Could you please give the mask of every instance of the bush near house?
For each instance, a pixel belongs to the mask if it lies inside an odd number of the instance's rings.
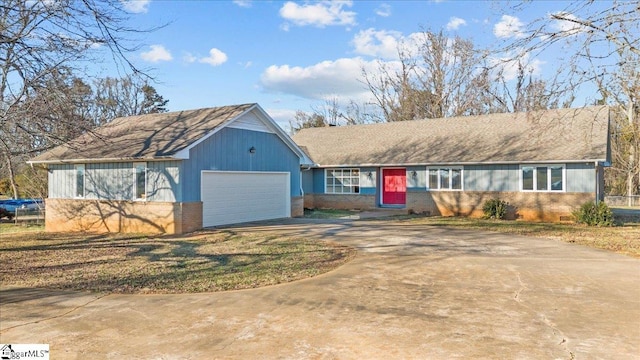
[[[483,205],[484,218],[489,219],[501,219],[501,220],[505,218],[508,206],[508,202],[495,198],[486,201]]]
[[[613,213],[606,203],[602,202],[595,203],[592,201],[582,205],[580,208],[573,212],[573,216],[575,217],[577,223],[582,223],[591,226],[613,226],[614,224]]]
[[[5,209],[0,207],[0,219],[7,217],[10,222],[13,219],[14,215],[13,213]]]

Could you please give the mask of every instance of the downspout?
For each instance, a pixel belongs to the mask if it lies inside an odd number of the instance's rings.
[[[595,188],[595,200],[596,206],[599,202],[600,197],[599,194],[599,188],[600,181],[599,176],[598,161],[596,161],[595,164]]]
[[[302,178],[302,173],[303,171],[307,171],[311,170],[311,166],[308,165],[306,169],[303,168],[299,175],[300,177],[300,183],[299,181],[300,187],[300,192],[302,197],[304,197],[305,194],[304,194]]]

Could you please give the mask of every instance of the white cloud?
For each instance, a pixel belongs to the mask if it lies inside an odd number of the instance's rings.
[[[173,58],[170,52],[166,49],[165,49],[163,45],[150,45],[151,51],[143,52],[141,54],[141,58],[146,61],[155,63],[161,61],[171,61]]]
[[[397,31],[393,31],[381,30],[377,31],[372,28],[360,31],[353,38],[352,43],[354,50],[357,54],[378,57],[389,59],[394,59],[398,57],[398,43],[403,38],[401,33]]]
[[[233,3],[238,6],[246,8],[250,8],[252,5],[252,1],[250,0],[233,0]]]
[[[290,109],[278,109],[268,108],[264,110],[276,121],[277,124],[287,132],[290,132],[291,128],[290,123],[295,119],[296,110]]]
[[[371,28],[358,32],[350,43],[354,46],[354,52],[360,55],[364,55],[377,57],[385,59],[391,59],[398,60],[398,50],[403,51],[406,55],[419,53],[420,44],[424,42],[424,34],[419,32],[410,34],[406,36],[397,31],[383,30],[376,30]]]
[[[130,12],[133,13],[145,13],[148,11],[148,7],[150,3],[150,0],[121,0],[121,2],[125,10]]]
[[[446,26],[446,29],[449,30],[457,30],[460,26],[465,25],[467,24],[465,20],[461,18],[455,17],[451,17],[449,21]]]
[[[352,6],[352,1],[348,0],[341,0],[329,1],[325,0],[314,4],[310,4],[306,3],[302,5],[289,1],[283,5],[279,12],[281,17],[298,26],[305,26],[310,25],[318,27],[323,27],[333,25],[356,25],[355,12],[343,10],[343,8]],[[282,28],[288,31],[288,24]]]
[[[511,53],[499,58],[493,58],[489,59],[490,64],[493,65],[494,71],[496,74],[501,73],[505,80],[509,81],[515,79],[518,75],[520,66],[523,65],[525,74],[540,75],[542,66],[544,62],[538,59],[530,59],[530,55],[527,53],[522,53],[518,57],[516,53]]]
[[[209,56],[198,59],[199,62],[209,64],[213,66],[217,66],[222,64],[226,62],[228,58],[226,54],[218,49],[216,48],[212,48],[209,52]]]
[[[309,99],[317,100],[338,99],[369,99],[369,92],[360,80],[363,67],[369,72],[377,71],[377,65],[376,61],[368,62],[358,58],[343,58],[333,61],[324,61],[308,67],[303,67],[284,65],[272,65],[263,72],[260,82],[265,91],[269,92],[290,94]]]
[[[377,9],[376,7],[375,13],[379,16],[383,17],[387,17],[391,15],[391,6],[385,3],[382,3]]]
[[[183,56],[183,60],[188,63],[192,63],[196,61],[197,61],[197,57],[190,53],[187,53]]]
[[[209,52],[209,56],[205,57],[201,57],[194,55],[191,53],[186,53],[183,57],[183,61],[188,63],[192,63],[196,62],[209,64],[213,66],[217,66],[223,64],[228,60],[228,56],[220,50],[216,48],[212,48]],[[243,66],[248,67],[252,64],[249,62]]]
[[[553,22],[552,25],[553,29],[561,33],[562,36],[571,36],[583,32],[587,30],[584,26],[570,20],[580,20],[575,15],[565,12],[558,12],[553,14],[552,15]],[[563,19],[557,19],[556,17],[559,17]],[[561,20],[566,19],[568,20]]]
[[[503,15],[500,22],[495,24],[493,32],[496,37],[501,38],[521,38],[526,36],[524,32],[524,24],[516,17],[507,15]]]

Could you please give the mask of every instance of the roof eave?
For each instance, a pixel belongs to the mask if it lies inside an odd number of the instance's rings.
[[[141,162],[156,161],[179,160],[183,160],[175,156],[158,156],[156,157],[131,157],[109,158],[89,159],[85,158],[71,159],[41,160],[32,160],[26,161],[27,164],[32,165],[41,165],[66,164],[96,163],[128,162]]]
[[[542,160],[520,161],[494,161],[472,162],[458,162],[454,161],[442,162],[401,163],[363,163],[341,164],[315,164],[311,167],[321,168],[336,167],[397,167],[420,166],[430,166],[453,165],[507,165],[530,164],[554,164],[577,163],[597,163],[608,167],[606,159],[581,159],[577,160],[573,160]]]

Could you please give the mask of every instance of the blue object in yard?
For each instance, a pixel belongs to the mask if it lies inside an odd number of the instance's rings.
[[[8,200],[0,200],[0,208],[4,208],[6,210],[10,212],[15,213],[16,209],[40,209],[44,208],[44,203],[42,199],[12,199]]]

